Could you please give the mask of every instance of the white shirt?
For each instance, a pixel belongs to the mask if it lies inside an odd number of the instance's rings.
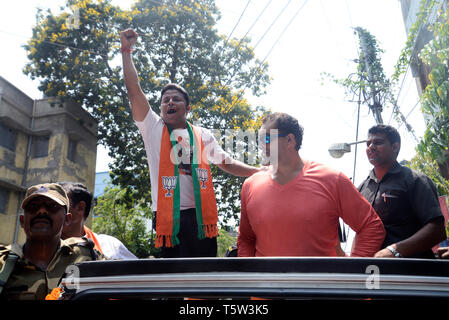
[[[101,249],[106,257],[113,260],[124,260],[139,259],[127,249],[121,241],[114,237],[104,234],[95,234],[97,239],[99,242]]]
[[[159,168],[161,141],[164,124],[163,121],[151,108],[142,122],[136,121],[135,122],[142,136],[144,143],[149,166],[151,185],[152,207],[153,211],[157,211],[158,182],[159,174]],[[180,202],[180,209],[183,210],[191,208],[195,208],[195,203],[192,178],[189,165],[185,166],[179,164]],[[200,127],[195,128],[199,128],[208,160],[213,163],[218,164],[230,156],[220,147],[212,133],[207,129]],[[177,129],[172,132],[175,136],[176,141],[180,141],[183,151],[189,151],[190,149],[189,135],[187,129]],[[182,159],[189,159],[188,152],[182,152]]]

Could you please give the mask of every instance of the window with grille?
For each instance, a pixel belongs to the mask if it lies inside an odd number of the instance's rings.
[[[70,161],[75,162],[76,158],[76,153],[77,141],[72,139],[69,139],[68,148],[67,157]]]
[[[0,214],[6,214],[6,211],[9,198],[9,192],[7,189],[0,187]]]
[[[0,124],[0,145],[12,151],[15,151],[17,136],[17,131],[13,129],[8,127],[1,123]]]
[[[49,138],[49,136],[34,136],[33,139],[31,155],[33,159],[34,158],[44,157],[48,156]]]

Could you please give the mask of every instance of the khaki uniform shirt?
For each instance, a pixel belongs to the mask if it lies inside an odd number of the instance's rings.
[[[5,247],[0,245],[0,270],[2,269],[9,252],[11,251],[19,256],[13,271],[8,279],[1,295],[1,299],[16,300],[43,300],[52,289],[58,286],[60,280],[69,265],[85,261],[98,260],[104,260],[104,257],[97,251],[93,249],[93,243],[84,238],[70,238],[65,240],[60,240],[60,246],[45,270],[40,269],[23,257],[22,247],[15,244]]]

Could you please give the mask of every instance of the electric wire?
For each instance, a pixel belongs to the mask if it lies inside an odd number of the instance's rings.
[[[392,114],[390,118],[390,122],[391,120],[393,115],[397,108],[398,113],[400,113],[400,111],[399,107],[397,103],[400,94],[406,77],[409,69],[410,69],[410,59],[412,58],[409,58],[406,71],[403,77],[403,78],[398,94],[393,107]],[[419,35],[424,27],[424,23],[421,23],[416,34],[416,36],[414,40],[413,47],[411,48],[415,48],[417,44],[419,37]],[[408,130],[414,137],[416,141],[417,139],[413,132],[411,132]],[[426,21],[428,18],[428,14],[425,19]]]
[[[408,118],[413,112],[419,104],[421,100],[422,99],[418,99],[418,100],[409,112],[405,118],[406,121]],[[399,129],[401,127],[404,122],[401,121],[399,124],[399,125],[397,129]]]
[[[68,48],[74,50],[88,53],[98,55],[103,57],[108,58],[108,55],[90,50],[77,47],[61,42],[54,41],[47,37],[40,40],[41,42],[61,48]],[[289,26],[304,6],[307,1],[306,0],[303,4],[281,33],[275,42],[272,46],[268,53],[259,65],[256,72],[259,72],[262,65],[271,53],[274,48],[278,42]],[[256,46],[264,39],[268,32],[271,28],[277,21],[288,6],[292,0],[289,0],[287,4],[283,8],[259,40]],[[240,45],[244,38],[250,31],[254,26],[271,2],[270,0],[256,19],[251,26],[244,36],[240,39],[239,44]],[[247,8],[251,1],[249,0],[238,21],[234,27],[228,38],[229,39],[237,26],[241,20]],[[1,30],[0,32],[8,34],[19,37],[27,38],[29,37],[22,36]],[[238,98],[231,107],[239,100],[244,92],[248,86],[247,82],[244,88]],[[111,23],[106,23],[109,27],[120,28],[118,25]],[[91,22],[98,23],[99,21],[93,19],[85,18],[83,19]],[[149,1],[159,5],[163,3],[151,0]],[[176,71],[176,69],[166,67],[167,70],[172,70]],[[146,37],[148,35],[143,34],[138,35],[141,36]],[[228,80],[227,85],[232,78],[232,77]],[[238,47],[233,51],[236,52]],[[177,7],[172,9],[178,9]],[[183,10],[181,7],[179,10]]]
[[[391,122],[395,111],[396,111],[397,108],[399,112],[399,107],[397,101],[398,103],[399,97],[401,92],[407,76],[408,72],[410,68],[410,64],[408,64],[407,67],[406,71],[403,77],[399,90],[395,101],[394,102],[392,113],[391,112],[390,118],[388,124],[390,125]]]
[[[253,48],[254,51],[256,47],[257,47],[267,34],[275,23],[276,23],[279,18],[283,13],[287,7],[288,7],[291,2],[291,0],[288,1],[288,2],[282,9],[278,15],[269,26]]]
[[[78,51],[85,52],[97,55],[104,57],[108,57],[108,55],[90,50],[77,47],[58,41],[54,41],[47,37],[41,41],[48,44],[56,46],[62,48],[66,47]],[[244,37],[241,38],[238,45],[234,51],[235,53],[246,35],[250,32],[268,6],[271,2],[270,0],[246,33]],[[251,1],[249,0],[246,5],[238,20],[233,29],[225,41],[225,45],[229,40],[241,20]],[[291,1],[289,0],[287,4],[265,32],[263,36],[259,40],[256,46],[261,42],[268,32],[272,25],[274,24]],[[184,11],[187,13],[191,13],[186,10],[180,7],[168,7],[164,10],[174,9],[175,10]],[[113,27],[117,29],[121,27],[116,24],[105,22],[109,27]],[[148,0],[148,1],[158,5],[163,5],[163,3],[155,0]],[[98,20],[87,18],[82,19],[96,23],[100,22]],[[1,30],[0,32],[20,37],[29,38],[14,34]],[[138,35],[141,37],[148,37],[151,35],[143,34],[142,33]],[[175,69],[167,67],[167,70],[175,71]],[[228,82],[225,86],[229,83],[229,79]]]
[[[242,42],[256,24],[267,8],[270,4],[271,4],[272,0],[269,0],[268,2],[247,31],[244,36],[241,37],[237,45],[232,53],[230,58],[228,58],[226,63],[235,56],[238,51],[237,50],[239,49]],[[219,79],[220,85],[222,89],[229,85],[229,84],[237,73],[236,69],[228,79],[224,86],[221,83],[221,79]]]
[[[261,68],[265,61],[268,57],[283,35],[294,20],[298,15],[308,1],[309,0],[305,0],[300,8],[299,8],[279,35],[267,54],[264,58],[260,63],[258,68],[257,68],[256,72],[260,72]],[[241,98],[248,86],[248,82],[242,90],[241,90],[236,99],[231,106],[231,108],[239,101],[241,101]]]
[[[226,46],[233,33],[237,27],[246,11],[251,1],[252,0],[248,0],[248,1],[246,5],[237,22],[228,36],[224,44],[224,48]]]

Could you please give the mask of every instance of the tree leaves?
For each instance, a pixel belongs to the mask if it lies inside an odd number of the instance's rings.
[[[421,104],[423,113],[427,124],[427,128],[419,149],[422,158],[429,158],[438,163],[442,175],[445,179],[449,180],[448,164],[449,160],[449,84],[449,8],[440,8],[438,20],[428,28],[433,31],[433,39],[427,43],[419,53],[419,57],[423,63],[427,65],[430,71],[428,78],[428,83],[421,97]],[[427,20],[423,19],[416,22],[414,28],[427,27]],[[432,2],[431,6],[422,8],[420,14],[421,15],[432,10],[434,3]],[[441,185],[445,184],[441,182],[442,176],[435,182]],[[449,186],[446,184],[446,192],[449,192]]]
[[[105,190],[104,194],[98,198],[94,211],[93,227],[93,231],[97,233],[107,234],[117,238],[133,253],[140,258],[147,258],[151,255],[157,255],[159,250],[155,249],[152,232],[148,231],[148,219],[152,218],[152,211],[140,201],[133,198],[133,193],[129,188],[123,189],[108,186]]]
[[[128,11],[112,5],[110,0],[68,0],[61,13],[54,14],[50,11],[38,11],[32,37],[26,45],[29,61],[23,71],[30,76],[40,80],[40,89],[49,97],[58,97],[60,101],[71,99],[78,102],[99,121],[98,140],[110,150],[112,183],[128,190],[134,199],[143,199],[142,206],[151,206],[149,171],[143,143],[131,116],[129,103],[120,65],[119,32],[132,26],[140,35],[133,56],[140,79],[141,86],[155,112],[159,114],[159,92],[166,83],[175,82],[186,88],[191,98],[192,118],[195,122],[208,128],[221,130],[237,128],[244,130],[259,123],[260,116],[266,111],[262,108],[254,109],[242,98],[239,90],[249,88],[255,96],[263,94],[270,80],[267,74],[268,65],[257,60],[247,38],[239,42],[232,39],[225,44],[225,37],[216,31],[216,22],[221,17],[214,0],[139,0]],[[217,198],[219,202],[219,213],[225,222],[236,216],[240,210],[238,201],[242,179],[230,177],[214,168],[214,181],[217,186]],[[69,24],[73,19],[77,24]]]
[[[353,101],[360,101],[361,104],[367,105],[372,112],[375,119],[376,123],[383,123],[381,114],[384,108],[388,105],[395,107],[396,102],[393,96],[392,82],[385,76],[383,68],[380,59],[380,55],[383,51],[378,45],[375,37],[370,32],[365,29],[357,26],[355,29],[359,36],[359,42],[360,52],[357,61],[357,70],[344,79],[338,79],[327,73],[323,73],[322,76],[330,78],[334,82],[344,87],[347,95]]]

